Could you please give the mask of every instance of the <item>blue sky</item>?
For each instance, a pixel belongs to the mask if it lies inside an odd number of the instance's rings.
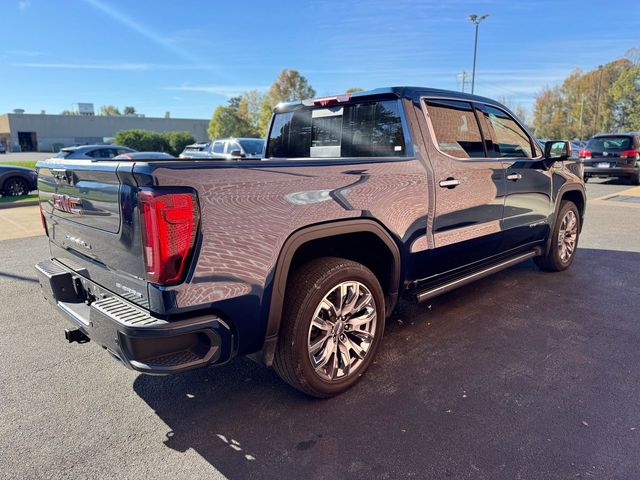
[[[508,0],[468,1],[457,0],[387,1],[222,1],[165,0],[143,1],[101,0],[2,0],[0,39],[0,114],[21,107],[32,113],[58,113],[78,102],[135,106],[138,112],[157,117],[169,110],[174,117],[209,118],[216,106],[247,89],[267,89],[282,68],[296,68],[307,77],[319,95],[338,93],[350,87],[372,88],[394,85],[415,85],[459,89],[457,74],[472,67],[473,27],[466,15],[491,13],[480,27],[476,93],[492,97],[505,97],[530,108],[536,93],[544,86],[559,83],[575,66],[587,70],[621,56],[631,47],[640,47],[640,4],[637,0],[597,1],[530,1]]]

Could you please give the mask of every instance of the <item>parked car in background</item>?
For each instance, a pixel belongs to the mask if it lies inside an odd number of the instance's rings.
[[[27,195],[29,192],[37,189],[37,174],[36,170],[30,168],[10,165],[0,165],[0,193],[4,196],[18,196]]]
[[[594,177],[601,178],[617,177],[629,179],[634,185],[640,185],[640,132],[619,133],[595,135],[580,152],[579,157],[584,162],[584,180]]]
[[[257,159],[262,157],[264,149],[264,140],[257,138],[225,138],[212,141],[207,149],[199,152],[183,152],[179,158],[204,159],[235,160],[246,159]]]
[[[62,148],[55,156],[54,158],[75,159],[85,159],[89,160],[102,159],[100,160],[111,159],[122,154],[135,152],[137,151],[127,147],[116,145],[82,145],[84,146],[68,147]]]
[[[7,150],[6,145],[4,143],[0,142],[0,154],[6,154]]]
[[[193,143],[195,144],[187,145],[183,150],[182,154],[189,154],[195,152],[199,152],[206,151],[209,147],[209,143]]]
[[[275,368],[284,381],[312,396],[327,397],[341,393],[357,382],[376,356],[388,318],[401,296],[419,303],[531,258],[544,270],[561,271],[570,267],[575,257],[586,204],[583,178],[572,172],[569,142],[549,140],[543,151],[521,121],[495,100],[457,92],[415,87],[395,87],[280,104],[273,113],[265,154],[257,142],[231,138],[217,141],[228,151],[253,148],[255,158],[240,162],[159,159],[87,162],[79,168],[72,161],[54,159],[38,162],[40,204],[51,255],[36,266],[44,295],[75,326],[65,331],[68,341],[96,342],[133,370],[153,374],[177,373],[204,366],[224,364],[237,355],[248,355]],[[520,299],[506,296],[504,301],[517,303]],[[75,179],[70,184],[59,171]],[[483,308],[472,295],[473,307]]]
[[[173,159],[177,158],[172,155],[165,152],[131,152],[121,154],[113,158],[115,160],[132,160],[169,159]]]

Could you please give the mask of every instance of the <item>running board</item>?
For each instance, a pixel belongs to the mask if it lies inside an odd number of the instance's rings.
[[[538,250],[535,250],[517,255],[494,265],[487,267],[451,281],[435,286],[432,285],[425,289],[412,294],[413,298],[419,303],[426,301],[441,294],[448,292],[477,280],[525,261],[540,254]]]

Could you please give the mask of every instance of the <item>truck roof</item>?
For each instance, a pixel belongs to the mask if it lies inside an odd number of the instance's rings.
[[[390,87],[384,87],[365,91],[355,92],[351,94],[351,99],[370,97],[396,95],[399,98],[407,98],[412,99],[416,96],[429,96],[444,97],[470,101],[477,101],[485,103],[492,103],[497,104],[496,100],[480,96],[456,91],[426,87],[408,86],[394,86]],[[290,102],[284,102],[277,105],[275,110],[279,112],[290,110],[302,105],[302,101],[294,101]]]

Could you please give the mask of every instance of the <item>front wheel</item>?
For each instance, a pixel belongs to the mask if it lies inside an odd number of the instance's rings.
[[[535,262],[542,270],[553,271],[562,271],[567,269],[573,262],[577,248],[579,235],[581,230],[579,210],[574,203],[570,201],[562,201],[558,213],[555,224],[551,233],[551,244],[548,252],[546,255],[533,258]]]
[[[299,269],[288,281],[282,324],[273,366],[281,378],[294,387],[312,396],[323,398],[330,397],[343,392],[355,384],[371,363],[376,353],[383,335],[385,319],[385,308],[383,291],[375,275],[363,265],[350,260],[331,257],[325,257],[310,262]]]
[[[30,189],[28,183],[24,179],[17,177],[13,177],[6,180],[3,189],[3,194],[6,196],[23,196],[28,194]]]

